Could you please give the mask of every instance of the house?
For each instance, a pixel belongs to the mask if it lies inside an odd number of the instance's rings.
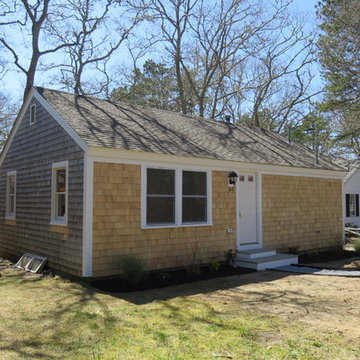
[[[343,168],[325,159],[320,159],[317,165],[311,152],[271,131],[200,118],[182,114],[119,103],[47,89],[34,87],[27,96],[0,158],[0,255],[12,257],[28,252],[48,257],[49,267],[77,276],[88,277],[112,276],[119,273],[119,259],[126,254],[133,254],[142,259],[150,270],[181,267],[195,261],[207,262],[213,258],[223,259],[223,252],[231,249],[241,251],[244,258],[271,255],[266,248],[283,251],[325,248],[339,244],[343,238],[342,195],[342,180],[345,175]]]
[[[344,223],[353,226],[360,227],[359,203],[360,185],[360,160],[352,160],[347,163],[348,172],[344,180],[344,194],[345,198],[344,215]]]

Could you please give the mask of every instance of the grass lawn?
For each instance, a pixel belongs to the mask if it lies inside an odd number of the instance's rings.
[[[98,292],[84,284],[69,281],[60,277],[50,277],[36,278],[14,270],[3,270],[0,280],[1,303],[0,310],[0,359],[147,359],[337,359],[359,359],[360,355],[358,333],[352,333],[352,326],[358,323],[360,312],[359,297],[360,279],[335,278],[338,283],[334,285],[334,279],[319,276],[283,274],[269,271],[201,282],[150,291],[115,295]],[[337,299],[327,299],[326,291],[319,293],[319,280],[323,286],[332,287]],[[352,299],[346,305],[340,295],[339,288],[344,290],[344,296]],[[341,321],[347,322],[341,327]]]

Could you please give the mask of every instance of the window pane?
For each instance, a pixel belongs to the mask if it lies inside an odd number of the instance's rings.
[[[175,195],[175,170],[151,169],[147,169],[147,194],[164,195]]]
[[[183,171],[183,195],[206,195],[206,172],[205,172]]]
[[[207,209],[206,202],[207,204],[206,198],[200,198],[192,197],[190,198],[183,198],[182,207],[182,219],[184,223],[187,222],[206,222],[207,220],[207,214],[206,207]]]
[[[9,208],[10,214],[14,214],[15,212],[15,199],[14,195],[10,195],[12,196],[9,196]]]
[[[66,175],[65,169],[58,169],[60,170],[56,170],[56,191],[59,192],[65,192],[66,190],[66,178],[65,173]]]
[[[64,217],[65,215],[65,194],[57,194],[56,197],[56,217]]]
[[[173,197],[147,197],[147,224],[156,223],[175,223],[175,216],[174,218],[175,210],[174,212],[175,198]]]
[[[356,194],[350,194],[349,197],[349,206],[350,216],[356,216]]]
[[[15,192],[15,176],[10,176],[9,179],[9,194],[14,194]]]

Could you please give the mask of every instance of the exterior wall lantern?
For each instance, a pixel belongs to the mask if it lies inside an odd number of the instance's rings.
[[[234,186],[238,178],[238,176],[236,172],[232,171],[233,172],[229,173],[228,178],[228,182],[229,186]]]

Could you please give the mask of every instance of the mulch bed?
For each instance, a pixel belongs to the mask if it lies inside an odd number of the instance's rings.
[[[306,264],[324,262],[331,261],[335,260],[348,259],[355,257],[359,254],[354,251],[348,250],[342,249],[344,250],[340,250],[328,252],[321,252],[317,254],[307,254],[299,255],[299,264]]]
[[[121,278],[116,278],[101,280],[96,280],[91,282],[92,286],[102,291],[113,293],[120,292],[142,291],[187,283],[189,283],[200,280],[204,280],[235,275],[239,275],[254,272],[255,270],[240,268],[235,268],[223,265],[216,271],[211,271],[206,267],[201,267],[199,273],[194,273],[184,270],[175,270],[164,272],[159,272],[149,273],[145,280],[138,284],[130,284]]]

